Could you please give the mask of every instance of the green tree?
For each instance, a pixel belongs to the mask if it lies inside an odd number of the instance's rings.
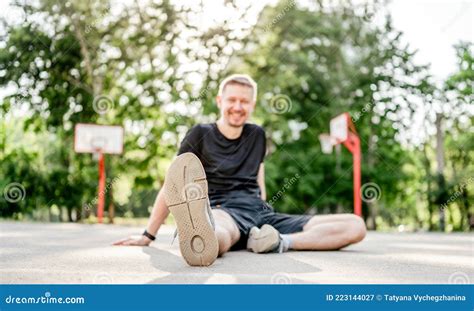
[[[401,43],[401,33],[393,29],[389,16],[382,27],[376,27],[369,21],[377,11],[379,3],[355,7],[343,1],[333,6],[317,4],[308,8],[293,2],[282,1],[275,7],[269,7],[265,9],[248,45],[231,70],[249,71],[257,78],[260,89],[258,116],[266,128],[271,152],[267,162],[269,195],[277,193],[291,177],[298,173],[301,177],[275,205],[280,211],[301,212],[315,207],[319,212],[352,211],[352,162],[349,152],[341,151],[339,162],[336,157],[322,155],[317,138],[319,134],[328,131],[329,119],[345,111],[350,112],[362,142],[363,162],[363,183],[374,182],[380,187],[382,193],[379,201],[367,204],[363,214],[369,219],[369,226],[375,228],[378,213],[382,214],[387,222],[395,224],[413,213],[412,208],[401,204],[394,205],[405,197],[404,182],[409,180],[411,174],[404,168],[413,160],[400,144],[400,137],[410,124],[407,117],[412,115],[415,108],[410,96],[421,94],[422,78],[426,76],[426,67],[413,64],[412,59],[413,53]],[[407,81],[406,76],[415,77]]]

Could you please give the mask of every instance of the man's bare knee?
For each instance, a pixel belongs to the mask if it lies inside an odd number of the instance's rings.
[[[240,233],[238,229],[237,225],[230,215],[226,212],[222,210],[218,210],[214,209],[213,211],[213,215],[215,219],[216,225],[226,230],[228,235],[230,236],[231,244],[231,246],[237,242],[240,238]]]
[[[223,255],[223,254],[229,250],[232,245],[232,241],[231,236],[227,229],[224,228],[219,226],[216,226],[216,228],[215,232],[218,240],[219,248],[219,256]]]
[[[356,243],[361,241],[365,238],[367,230],[366,231],[366,226],[364,221],[361,217],[354,215],[354,217],[351,223],[352,239],[352,243]]]
[[[315,216],[303,227],[303,231],[307,231],[319,225],[327,223],[333,223],[333,234],[337,234],[342,230],[345,243],[350,244],[359,242],[365,238],[366,234],[366,228],[365,223],[362,218],[354,214],[336,214],[334,215],[329,215]],[[339,226],[340,223],[343,226]]]
[[[366,234],[366,228],[365,223],[362,218],[356,215],[352,215],[354,216],[350,218],[350,221],[345,222],[344,227],[344,236],[342,240],[345,241],[341,244],[345,245],[343,247],[347,246],[351,244],[357,243],[361,241],[365,238]]]

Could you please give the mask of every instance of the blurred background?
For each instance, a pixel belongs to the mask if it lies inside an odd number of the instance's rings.
[[[106,222],[143,224],[149,214],[167,168],[187,130],[196,123],[216,121],[218,113],[214,100],[220,79],[231,73],[247,73],[257,81],[259,88],[257,108],[252,121],[265,127],[267,135],[266,181],[268,198],[279,212],[316,214],[352,212],[352,155],[342,147],[328,155],[322,153],[318,135],[329,130],[330,118],[349,111],[362,143],[363,214],[369,229],[405,231],[470,231],[474,226],[474,217],[473,44],[473,3],[469,1],[251,1],[83,0],[67,1],[34,0],[30,1],[3,1],[0,6],[0,218],[56,222],[96,222],[98,163],[92,154],[78,154],[73,151],[74,125],[81,122],[123,126],[125,130],[124,154],[106,156]]]

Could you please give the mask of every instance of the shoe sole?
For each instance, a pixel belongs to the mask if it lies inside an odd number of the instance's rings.
[[[165,201],[176,222],[179,236],[179,241],[181,253],[188,264],[192,266],[209,266],[214,262],[218,255],[218,242],[213,228],[209,220],[207,207],[208,201],[208,189],[206,177],[204,169],[199,159],[192,153],[184,153],[177,157],[170,167],[166,176],[164,187],[165,187]]]
[[[265,253],[270,251],[278,245],[279,241],[279,233],[272,225],[264,224],[258,232],[258,228],[254,227],[250,230],[249,237],[247,244],[247,248],[251,250],[256,253]]]

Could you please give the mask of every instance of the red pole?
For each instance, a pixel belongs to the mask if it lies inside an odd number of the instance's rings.
[[[106,178],[105,173],[105,157],[103,153],[99,153],[99,175],[98,196],[98,204],[97,209],[98,223],[102,223],[103,214],[105,202],[105,182]]]
[[[358,135],[351,135],[353,139],[354,143],[353,162],[353,176],[354,198],[354,213],[359,216],[362,216],[362,206],[360,188],[361,190],[361,158],[360,141]]]
[[[361,187],[361,158],[360,141],[359,137],[355,134],[351,132],[347,133],[349,135],[347,140],[343,142],[346,148],[352,153],[353,159],[353,185],[354,207],[354,214],[359,215],[357,216],[362,216],[362,206],[360,189]]]

